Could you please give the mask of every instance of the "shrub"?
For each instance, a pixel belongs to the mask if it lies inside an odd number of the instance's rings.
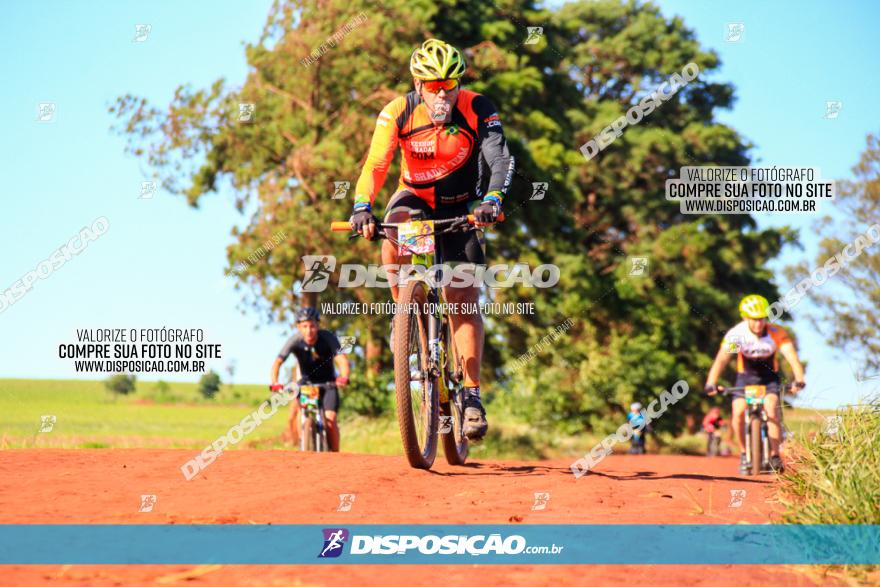
[[[210,370],[200,378],[199,385],[199,392],[207,399],[212,399],[218,392],[220,388],[221,382],[219,375],[212,370]]]
[[[393,383],[393,372],[385,372],[374,377],[372,382],[367,381],[360,370],[352,372],[350,383],[339,391],[342,397],[342,408],[345,412],[350,410],[357,414],[370,417],[379,417],[394,409],[394,403],[395,391]]]
[[[123,395],[127,395],[135,391],[136,385],[136,377],[131,374],[127,374],[119,373],[108,378],[105,382],[105,387],[115,395],[113,396]]]

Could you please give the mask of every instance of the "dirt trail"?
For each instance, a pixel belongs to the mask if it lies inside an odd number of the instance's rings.
[[[286,524],[309,523],[333,525],[375,523],[526,524],[687,523],[766,523],[774,509],[769,476],[751,478],[736,476],[736,459],[677,456],[614,456],[605,460],[596,471],[576,481],[568,467],[569,461],[527,461],[476,462],[465,467],[450,467],[440,460],[432,472],[411,469],[402,457],[239,450],[227,452],[191,482],[184,479],[179,467],[194,455],[194,451],[131,449],[65,450],[0,450],[0,523],[127,523]],[[361,585],[382,581],[383,587],[412,586],[415,579],[442,577],[444,585],[472,584],[475,578],[486,585],[575,584],[647,581],[654,585],[693,585],[742,584],[807,585],[836,583],[832,577],[820,577],[814,568],[735,566],[481,566],[348,566],[337,568],[310,566],[77,566],[0,566],[0,584],[30,585],[35,583],[97,585],[185,583],[191,585]],[[357,495],[351,511],[337,512],[341,492]],[[138,512],[143,493],[158,497],[152,513]],[[536,492],[551,493],[545,510],[531,510]],[[741,505],[731,508],[731,490],[746,490]]]

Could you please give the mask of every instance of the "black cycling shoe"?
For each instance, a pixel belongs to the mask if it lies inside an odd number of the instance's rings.
[[[784,467],[782,459],[779,455],[771,455],[769,459],[769,465],[771,470],[776,473],[780,473],[784,471]]]
[[[747,460],[746,453],[741,453],[740,463],[739,470],[740,474],[747,475],[751,472]]]
[[[485,416],[486,412],[482,405],[479,394],[479,388],[464,388],[463,413],[464,424],[463,427],[463,434],[470,440],[477,441],[482,439],[485,435],[488,429],[488,424]]]

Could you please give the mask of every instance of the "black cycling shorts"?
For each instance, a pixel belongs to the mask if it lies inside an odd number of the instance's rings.
[[[779,396],[779,381],[778,377],[768,376],[763,377],[747,373],[738,373],[735,382],[735,387],[743,387],[751,385],[762,385],[766,386],[766,393]]]
[[[464,262],[482,265],[486,263],[485,257],[483,233],[480,229],[463,232],[458,232],[442,235],[436,239],[441,262]],[[433,209],[426,201],[407,190],[401,190],[392,197],[385,210],[384,222],[391,222],[390,215],[396,212],[420,210],[424,212],[427,219],[445,219],[471,214],[471,207],[478,202],[456,204]],[[397,234],[392,234],[395,239]]]

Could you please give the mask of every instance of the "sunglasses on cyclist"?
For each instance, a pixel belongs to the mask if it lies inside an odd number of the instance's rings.
[[[446,80],[438,80],[422,81],[422,87],[431,94],[436,94],[443,90],[450,92],[458,87],[458,80],[452,79],[448,79]]]

